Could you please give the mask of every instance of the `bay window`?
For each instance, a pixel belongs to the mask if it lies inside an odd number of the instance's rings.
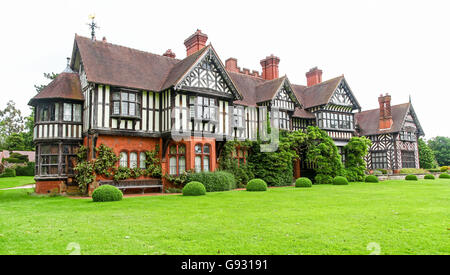
[[[118,91],[114,91],[112,94],[112,115],[115,116],[136,117],[140,117],[141,111],[141,98],[139,93],[134,91],[129,91],[122,90]]]
[[[59,174],[58,170],[59,162],[59,145],[42,145],[40,146],[39,155],[40,175],[57,175]]]
[[[38,106],[39,110],[39,114],[38,119],[37,121],[41,122],[50,121],[58,121],[59,119],[59,103],[54,103],[56,104],[47,104]]]
[[[63,120],[67,122],[72,122],[70,121],[77,122],[81,122],[81,113],[82,107],[81,109],[81,104],[64,103],[63,106]]]
[[[318,126],[321,128],[332,129],[336,129],[351,130],[354,128],[353,125],[353,114],[331,113],[326,112],[322,112],[318,114]]]
[[[210,98],[201,96],[191,96],[190,99],[189,103],[190,111],[190,115],[192,119],[206,120],[217,121],[217,110],[216,101],[214,98]]]

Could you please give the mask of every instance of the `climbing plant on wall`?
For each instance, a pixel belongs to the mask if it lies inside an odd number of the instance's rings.
[[[367,154],[370,147],[372,143],[370,140],[365,137],[353,137],[349,142],[344,148],[345,158],[346,159],[345,164],[345,175],[349,181],[363,181],[365,176],[366,163],[364,158]]]

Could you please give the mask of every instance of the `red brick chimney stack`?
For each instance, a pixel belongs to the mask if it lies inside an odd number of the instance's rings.
[[[184,43],[186,47],[187,52],[187,56],[189,56],[204,48],[208,39],[207,35],[201,32],[201,30],[197,29],[197,31],[192,35],[184,41]]]
[[[313,67],[315,68],[311,68],[306,74],[307,80],[307,85],[308,87],[313,86],[322,82],[322,70],[320,70],[316,67]]]
[[[176,56],[176,54],[170,49],[168,49],[163,55],[163,56],[171,58],[175,58]]]
[[[267,57],[260,62],[260,63],[262,67],[262,78],[266,79],[267,80],[272,80],[278,78],[279,78],[279,66],[280,58],[277,57],[272,54],[272,55]]]
[[[240,68],[237,65],[237,59],[235,58],[230,58],[225,61],[225,66],[227,71],[238,73],[240,72]]]
[[[383,97],[382,93],[378,99],[380,107],[379,129],[381,130],[385,129],[389,129],[391,128],[393,124],[391,108],[391,97],[388,93],[384,96]]]

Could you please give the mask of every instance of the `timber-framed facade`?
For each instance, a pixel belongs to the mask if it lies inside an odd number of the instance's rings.
[[[61,192],[73,183],[73,167],[76,148],[84,144],[89,150],[89,159],[96,159],[95,149],[102,144],[112,148],[115,154],[121,158],[118,165],[131,168],[142,167],[145,151],[160,148],[159,153],[163,172],[175,177],[188,170],[201,171],[213,171],[217,168],[220,151],[225,141],[230,139],[255,140],[269,118],[272,127],[290,131],[301,130],[314,124],[325,130],[340,149],[354,136],[367,135],[373,142],[371,153],[367,158],[368,168],[397,170],[403,167],[418,167],[417,139],[423,132],[411,103],[390,107],[390,96],[380,96],[380,109],[361,112],[361,108],[344,75],[322,82],[322,71],[315,67],[306,73],[307,85],[291,84],[287,76],[280,77],[278,71],[280,59],[272,54],[261,60],[262,72],[238,67],[237,59],[230,58],[223,62],[211,44],[207,45],[207,35],[198,30],[184,41],[188,56],[179,60],[170,49],[162,55],[153,54],[108,43],[105,39],[98,41],[76,35],[70,63],[66,69],[40,93],[30,100],[29,104],[35,108],[36,177],[38,193],[46,193],[56,188]],[[245,164],[248,153],[244,148],[238,148],[235,157]],[[294,177],[308,171],[307,164],[297,163]],[[135,181],[159,181],[142,176]],[[167,187],[163,181],[154,185]],[[98,176],[97,181],[106,180]]]

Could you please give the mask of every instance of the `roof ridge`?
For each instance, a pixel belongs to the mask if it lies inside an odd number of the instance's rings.
[[[165,58],[165,59],[172,60],[180,61],[184,59],[182,59],[167,57],[163,55],[161,55],[147,51],[141,50],[134,48],[129,47],[121,45],[108,42],[98,41],[97,40],[93,41],[90,39],[86,37],[75,34],[77,38],[78,37],[84,39],[89,40],[96,43],[103,44],[108,44],[112,46],[127,49],[138,52],[152,55]]]
[[[373,108],[375,109],[371,109],[359,112],[360,113],[355,113],[358,114],[367,112],[379,110],[379,108]],[[396,107],[403,105],[411,104],[408,102],[407,103],[403,103],[394,105],[391,105],[391,108]]]
[[[239,72],[235,72],[226,70],[228,72],[226,73],[231,73],[233,74],[245,76],[250,77],[264,81],[269,81],[271,80],[267,80],[261,77],[259,77],[252,75]]]

